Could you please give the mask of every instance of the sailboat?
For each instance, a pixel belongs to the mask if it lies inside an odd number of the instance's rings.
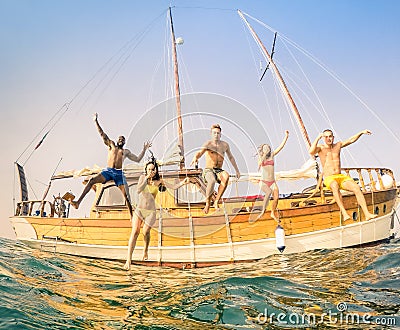
[[[342,172],[356,179],[369,207],[377,217],[366,221],[353,193],[343,193],[343,204],[351,216],[351,220],[343,220],[338,206],[335,202],[331,193],[319,184],[317,163],[312,158],[302,169],[277,173],[277,179],[314,178],[316,189],[307,189],[280,197],[278,206],[279,225],[267,211],[259,218],[263,198],[261,194],[224,196],[221,209],[204,215],[205,191],[206,186],[202,176],[202,168],[186,168],[180,91],[178,61],[176,49],[177,39],[175,35],[171,8],[168,8],[174,67],[174,83],[178,137],[177,145],[160,165],[165,167],[161,174],[164,180],[173,183],[189,178],[190,184],[157,195],[157,220],[151,231],[151,241],[147,260],[143,261],[143,242],[140,234],[132,259],[133,263],[155,266],[167,266],[184,268],[206,267],[238,262],[247,262],[261,259],[277,253],[298,253],[316,249],[331,249],[358,246],[375,243],[388,239],[393,235],[395,208],[398,191],[393,171],[387,168],[367,168],[351,167],[343,168]],[[60,195],[51,200],[46,199],[47,192],[39,201],[29,199],[24,167],[16,162],[16,169],[20,182],[21,200],[16,206],[15,213],[10,219],[18,240],[31,247],[47,251],[85,257],[125,261],[131,226],[129,210],[118,188],[111,182],[96,187],[94,201],[87,217],[71,217],[69,211],[71,194]],[[275,75],[297,121],[306,146],[310,145],[308,133],[292,96],[273,58],[243,14],[239,9],[238,13],[268,61],[268,65]],[[86,182],[90,176],[99,172],[100,168],[90,168],[79,171],[69,171],[53,174],[51,182],[76,177],[83,177]],[[133,196],[143,168],[129,164],[124,170],[130,192]],[[242,174],[241,183],[250,184],[251,179],[257,179],[257,173]],[[175,163],[176,169],[166,169]]]

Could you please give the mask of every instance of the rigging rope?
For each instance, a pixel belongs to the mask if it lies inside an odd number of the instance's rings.
[[[28,145],[18,157],[15,162],[17,162],[25,155],[28,150],[41,134],[50,126],[50,127],[37,146],[32,150],[23,164],[23,166],[25,165],[44,140],[49,133],[53,130],[56,125],[69,110],[71,105],[88,87],[99,75],[114,59],[120,52],[121,54],[117,60],[106,73],[104,77],[100,80],[89,94],[89,95],[84,101],[80,109],[86,104],[89,97],[98,89],[101,84],[111,72],[112,69],[121,61],[120,65],[112,76],[109,82],[99,95],[101,95],[119,72],[123,66],[131,56],[133,52],[144,39],[144,36],[149,32],[156,22],[167,10],[163,10],[163,12],[156,17],[144,30],[136,35],[130,40],[98,70],[94,74],[78,91],[74,96],[59,109],[55,113],[45,124],[41,130],[34,137]],[[138,39],[136,43],[132,43],[137,39]]]
[[[378,114],[371,109],[345,82],[332,70],[327,67],[323,62],[309,52],[293,41],[291,40],[283,34],[279,34],[281,38],[289,43],[295,48],[302,53],[307,57],[313,62],[321,68],[336,81],[343,87],[361,104],[372,114],[374,118],[378,120],[378,121],[392,136],[400,144],[400,139],[385,123],[378,115]],[[263,22],[248,14],[243,11],[243,15],[247,16],[247,17],[252,19],[272,32],[274,30],[269,26]]]

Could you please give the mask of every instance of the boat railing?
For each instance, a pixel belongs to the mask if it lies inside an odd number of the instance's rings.
[[[396,188],[396,183],[393,172],[392,170],[385,168],[367,168],[351,167],[342,168],[342,173],[347,175],[354,179],[355,183],[356,181],[360,187],[360,188],[363,193],[380,191],[388,189]],[[325,197],[327,191],[331,191],[325,186],[324,186],[322,178],[320,178],[317,183],[313,191],[312,190],[308,191],[311,194],[307,198],[300,203],[302,206],[306,206],[309,200],[319,194],[321,198],[321,203],[326,203],[327,201]],[[346,194],[350,194],[350,192],[346,192]]]
[[[49,201],[43,200],[32,200],[28,201],[22,201],[17,203],[16,211],[15,212],[15,216],[28,216],[49,217],[54,217],[55,213],[55,208],[53,203]],[[44,210],[49,208],[50,212],[49,214]]]
[[[357,181],[360,187],[363,192],[373,192],[387,189],[396,188],[396,183],[395,178],[392,170],[385,168],[362,168],[352,167],[350,168],[343,168],[342,171],[343,172]]]

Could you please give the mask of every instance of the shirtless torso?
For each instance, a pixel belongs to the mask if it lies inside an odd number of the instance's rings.
[[[340,154],[342,146],[342,142],[338,142],[331,145],[320,145],[319,147],[320,149],[318,153],[323,169],[324,176],[328,176],[341,173],[341,167]]]
[[[147,149],[151,146],[150,142],[145,142],[141,153],[137,156],[131,153],[128,149],[124,149],[125,141],[125,136],[119,136],[116,143],[110,139],[100,126],[97,113],[95,113],[93,119],[100,134],[104,142],[108,147],[107,168],[100,173],[90,179],[77,201],[71,201],[71,205],[78,209],[80,204],[87,193],[91,190],[92,186],[98,183],[105,183],[111,180],[114,180],[115,184],[121,191],[125,197],[131,216],[132,214],[132,207],[130,202],[129,193],[127,190],[126,183],[122,170],[123,161],[127,158],[133,161],[138,162],[142,159]]]
[[[222,168],[225,156],[225,153],[230,153],[230,149],[228,144],[224,141],[215,141],[209,140],[202,146],[205,150],[204,155],[205,153],[205,160],[206,162],[205,167],[208,168]]]
[[[340,155],[341,149],[355,142],[364,134],[370,135],[372,131],[364,130],[358,133],[346,140],[340,142],[334,143],[334,139],[333,132],[328,129],[321,133],[320,133],[310,147],[309,152],[313,157],[316,153],[320,157],[321,165],[323,170],[324,184],[331,190],[336,201],[341,211],[344,222],[345,221],[351,218],[344,206],[340,189],[350,191],[355,194],[358,203],[361,207],[367,220],[374,218],[378,215],[369,212],[363,193],[357,183],[349,176],[341,173],[341,162]],[[325,144],[318,144],[318,142],[323,137]]]
[[[204,153],[206,162],[203,176],[207,184],[206,193],[206,205],[204,209],[204,213],[208,213],[212,196],[214,191],[214,186],[217,181],[219,183],[218,192],[215,198],[214,207],[218,210],[218,203],[227,186],[229,179],[229,174],[225,171],[222,168],[225,158],[225,154],[227,155],[236,172],[236,177],[240,178],[240,173],[234,157],[231,152],[229,144],[226,142],[221,140],[221,129],[218,124],[211,127],[211,139],[205,142],[202,146],[199,152],[196,153],[190,165],[197,165],[199,159]]]
[[[107,167],[112,168],[118,169],[122,169],[123,161],[127,158],[133,161],[138,162],[142,159],[141,158],[133,154],[129,149],[125,149],[121,147],[119,147],[113,142],[115,141],[110,140],[108,144],[106,143],[107,144],[109,148],[107,162]],[[118,144],[122,138],[125,144],[125,139],[121,136],[118,140]]]

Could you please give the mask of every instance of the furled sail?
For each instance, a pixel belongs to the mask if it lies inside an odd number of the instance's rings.
[[[175,145],[163,158],[159,159],[157,157],[157,162],[159,166],[166,166],[177,165],[181,164],[183,158],[181,154],[181,150],[179,146]],[[131,163],[124,167],[124,173],[138,172],[142,172],[143,170],[144,165],[140,163]]]
[[[292,170],[275,172],[275,180],[295,180],[313,178],[317,178],[318,170],[318,165],[315,159],[309,159],[298,169],[294,169]],[[259,181],[261,178],[261,173],[250,173],[246,180],[255,181]]]
[[[88,167],[83,168],[79,170],[72,170],[60,172],[53,176],[52,179],[73,178],[98,174],[101,172],[102,168],[95,164],[92,168]],[[182,160],[181,151],[177,144],[165,157],[161,159],[157,159],[157,163],[161,166],[165,166],[176,165],[180,164]],[[143,171],[144,163],[131,163],[123,168],[125,173],[137,173]]]
[[[52,177],[52,180],[59,179],[76,177],[80,177],[85,176],[97,174],[101,172],[102,168],[97,165],[95,165],[91,168],[89,167],[85,167],[79,170],[74,170],[76,169],[60,172],[56,174]]]

